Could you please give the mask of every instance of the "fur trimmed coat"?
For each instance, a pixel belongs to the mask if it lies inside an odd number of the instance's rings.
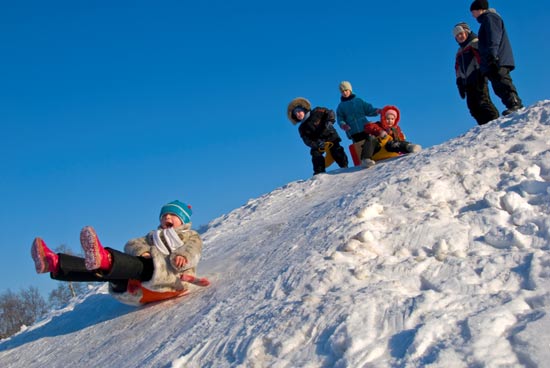
[[[123,303],[133,305],[140,305],[146,303],[170,298],[182,295],[188,292],[188,283],[181,280],[181,276],[185,274],[195,275],[197,265],[200,259],[203,244],[199,234],[190,228],[192,224],[188,223],[174,229],[183,245],[175,249],[168,255],[163,254],[154,244],[154,236],[157,231],[153,230],[145,236],[128,241],[124,248],[125,253],[134,256],[140,256],[147,252],[151,254],[154,266],[152,278],[147,281],[130,280],[126,293],[115,292],[110,285],[109,290],[111,295]],[[180,268],[176,267],[174,261],[177,255],[187,258],[187,264]],[[168,247],[166,240],[160,231],[160,240]]]
[[[299,133],[305,145],[313,149],[318,149],[320,141],[325,142],[340,142],[341,139],[333,126],[335,119],[334,111],[324,107],[316,107],[310,111],[306,117],[301,123],[299,127]]]

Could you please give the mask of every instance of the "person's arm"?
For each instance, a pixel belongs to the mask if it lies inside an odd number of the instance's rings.
[[[380,109],[373,107],[373,105],[369,103],[368,103],[361,99],[363,112],[365,115],[366,116],[376,116],[380,113]]]
[[[338,124],[342,130],[346,131],[346,132],[350,130],[351,128],[345,119],[343,110],[341,107],[341,105],[339,105],[336,112],[337,120]]]
[[[379,124],[375,123],[367,123],[364,128],[364,132],[370,135],[372,135],[376,137],[381,137],[387,135],[387,133],[381,128]]]
[[[170,261],[178,271],[183,271],[190,268],[196,267],[200,259],[202,248],[202,240],[197,232],[193,230],[185,230],[178,233],[183,243],[183,245],[175,250],[170,256]]]
[[[140,256],[147,257],[147,254],[150,258],[151,245],[147,242],[147,236],[142,237],[129,240],[124,247],[124,253],[135,256]]]

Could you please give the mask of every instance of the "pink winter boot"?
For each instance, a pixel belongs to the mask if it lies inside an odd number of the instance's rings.
[[[94,229],[90,226],[86,226],[81,230],[80,237],[81,244],[85,254],[85,265],[88,270],[95,270],[99,269],[105,271],[109,271],[112,266],[112,259],[111,255],[101,244]]]
[[[41,238],[38,237],[34,239],[31,249],[31,255],[35,263],[35,268],[37,273],[43,273],[50,272],[56,274],[59,270],[58,255],[49,249]]]

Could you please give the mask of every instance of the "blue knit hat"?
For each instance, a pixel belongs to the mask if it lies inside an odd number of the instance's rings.
[[[164,205],[161,209],[159,219],[161,220],[164,215],[168,213],[173,214],[180,218],[183,223],[189,223],[191,220],[190,216],[192,215],[192,211],[190,206],[180,201],[176,200]]]

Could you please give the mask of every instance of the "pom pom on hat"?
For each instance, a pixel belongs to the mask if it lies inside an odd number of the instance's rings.
[[[471,33],[471,30],[468,24],[464,22],[462,22],[457,24],[456,24],[452,32],[453,32],[453,36],[455,37],[462,32],[466,32],[467,34]]]
[[[164,205],[161,209],[159,219],[161,220],[164,215],[168,213],[173,214],[180,218],[183,223],[189,223],[191,220],[190,216],[192,215],[192,211],[190,206],[180,201],[176,200]]]
[[[352,86],[350,82],[348,81],[342,81],[339,86],[340,91],[342,92],[346,90],[352,91]]]
[[[473,1],[470,7],[470,11],[477,10],[485,10],[489,9],[489,5],[487,0],[476,0],[474,1]]]

